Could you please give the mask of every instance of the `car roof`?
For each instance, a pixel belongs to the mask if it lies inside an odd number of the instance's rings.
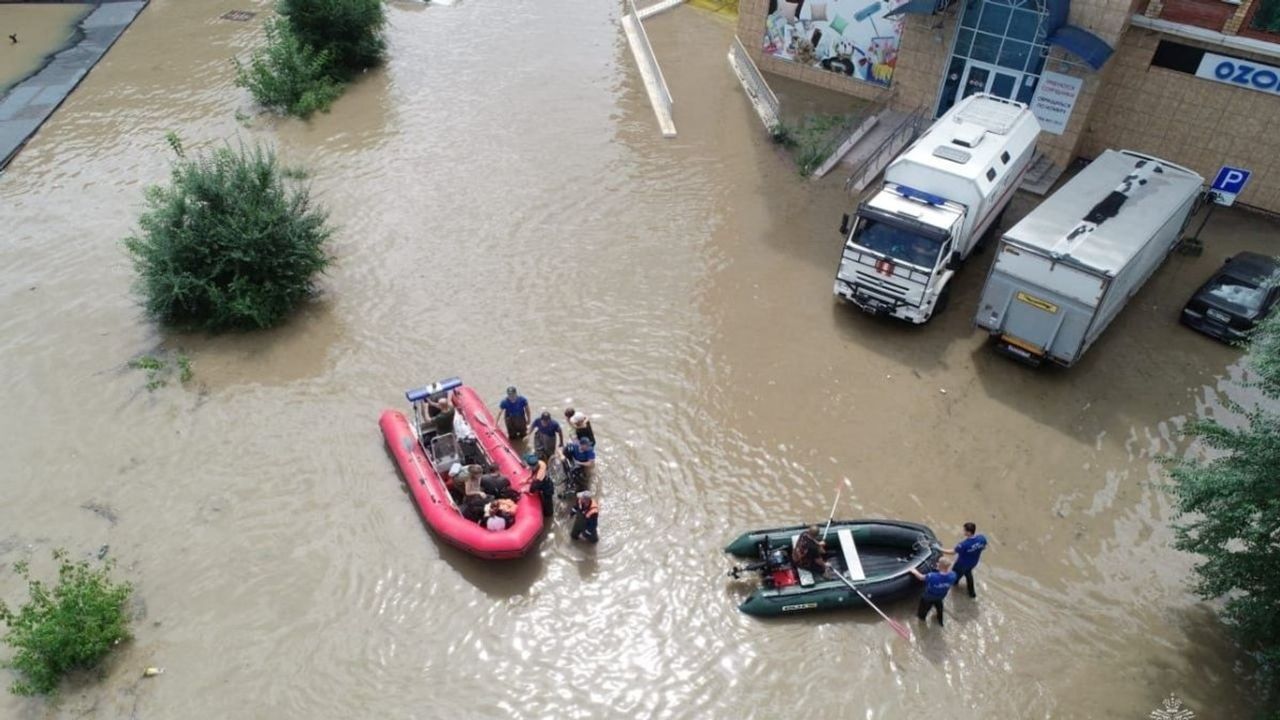
[[[1233,256],[1220,270],[1220,274],[1238,278],[1258,284],[1265,282],[1280,270],[1280,265],[1275,258],[1255,252],[1241,252]]]

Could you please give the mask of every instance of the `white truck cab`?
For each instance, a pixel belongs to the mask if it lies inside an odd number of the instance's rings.
[[[950,281],[961,262],[971,254],[988,230],[998,225],[998,219],[1030,165],[1040,125],[1024,104],[982,94],[968,97],[943,116],[886,168],[883,183],[870,198],[858,206],[854,223],[844,222],[840,231],[847,236],[834,285],[834,294],[873,314],[885,314],[919,325],[946,306]]]

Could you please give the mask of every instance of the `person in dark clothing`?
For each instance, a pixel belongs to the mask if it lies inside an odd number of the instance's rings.
[[[480,481],[480,486],[483,493],[498,498],[511,496],[511,488],[509,480],[497,472],[493,472],[482,475]],[[518,493],[514,496],[518,498]]]
[[[926,621],[930,610],[936,609],[939,626],[944,626],[944,600],[949,590],[957,581],[956,574],[950,571],[950,560],[943,558],[938,561],[937,568],[927,574],[922,573],[914,567],[909,569],[912,575],[926,584],[919,603],[917,615],[921,621]]]
[[[987,540],[984,535],[976,534],[976,525],[972,522],[966,522],[963,526],[965,539],[961,540],[952,550],[943,550],[943,554],[956,556],[954,563],[953,570],[957,577],[956,586],[961,578],[966,579],[969,598],[976,598],[976,589],[972,573],[973,569],[978,565],[981,556],[987,545]]]
[[[586,437],[594,449],[596,444],[596,440],[591,422],[586,415],[580,412],[576,412],[570,417],[569,422],[576,438],[581,439]]]
[[[531,413],[527,399],[518,394],[516,387],[512,386],[507,388],[506,398],[499,405],[499,419],[505,419],[508,438],[513,441],[522,440],[527,434],[531,418]]]
[[[535,451],[539,458],[545,460],[553,456],[564,441],[561,427],[551,416],[550,412],[544,409],[538,418],[534,420],[532,426]]]
[[[456,411],[447,397],[443,397],[436,401],[428,404],[429,414],[437,436],[453,433]]]
[[[528,492],[539,495],[542,511],[544,517],[551,517],[554,510],[554,481],[548,471],[547,462],[538,458],[534,453],[524,455],[524,460],[531,472],[531,481]]]
[[[818,527],[814,525],[808,528],[796,538],[792,553],[792,561],[795,566],[811,572],[826,574],[828,568],[828,564],[823,556],[825,552],[825,544],[819,537]]]
[[[479,523],[485,519],[486,511],[489,501],[484,495],[470,495],[464,499],[459,509],[462,516],[468,520]]]
[[[598,527],[598,518],[599,508],[590,491],[582,491],[577,494],[577,499],[571,511],[574,521],[571,533],[571,540],[584,539],[593,544],[599,542]]]

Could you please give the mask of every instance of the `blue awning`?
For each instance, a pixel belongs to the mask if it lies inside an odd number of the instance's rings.
[[[902,14],[935,14],[941,12],[951,5],[953,0],[908,0],[908,2],[902,4],[886,13],[883,17],[887,18]]]
[[[1087,30],[1071,25],[1065,25],[1058,28],[1048,36],[1047,42],[1051,45],[1059,47],[1081,58],[1092,68],[1096,71],[1102,68],[1113,52],[1113,48],[1100,38]]]

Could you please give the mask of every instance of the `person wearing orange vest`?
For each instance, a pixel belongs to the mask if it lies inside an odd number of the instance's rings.
[[[598,503],[594,500],[590,491],[585,490],[578,493],[576,502],[570,513],[575,516],[570,539],[577,540],[580,536],[588,542],[597,543],[599,539],[598,532],[598,518],[599,508]]]

